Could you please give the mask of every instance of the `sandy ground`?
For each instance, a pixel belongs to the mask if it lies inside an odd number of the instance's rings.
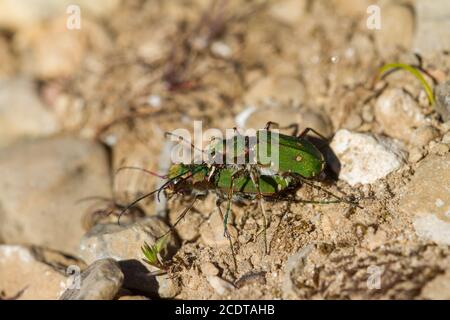
[[[180,285],[179,299],[333,299],[389,299],[432,298],[449,268],[450,256],[448,246],[419,238],[413,226],[414,214],[404,208],[403,198],[421,159],[432,155],[445,156],[449,149],[438,145],[449,129],[429,103],[419,81],[402,71],[391,74],[372,86],[379,67],[386,62],[419,63],[411,49],[414,36],[414,1],[379,1],[386,18],[382,30],[369,30],[366,25],[366,1],[254,1],[128,1],[106,18],[86,20],[77,40],[82,42],[81,48],[74,47],[73,55],[84,55],[69,76],[47,77],[44,69],[39,93],[58,116],[63,131],[100,140],[108,149],[112,174],[122,166],[130,165],[158,171],[163,164],[164,132],[183,127],[192,132],[194,120],[202,121],[203,129],[212,128],[224,129],[236,126],[236,116],[251,106],[259,109],[248,120],[249,126],[262,127],[266,121],[276,121],[282,124],[317,125],[329,138],[340,129],[384,135],[399,140],[407,155],[401,168],[372,184],[351,186],[343,180],[331,181],[325,186],[328,190],[354,196],[360,200],[361,209],[344,203],[323,205],[298,203],[282,200],[265,202],[269,218],[267,233],[269,253],[265,254],[262,234],[263,220],[257,204],[251,201],[233,204],[231,228],[238,267],[235,271],[228,241],[222,237],[223,228],[212,193],[197,203],[176,229],[181,246],[171,259],[171,274]],[[417,147],[408,139],[415,127],[406,133],[394,130],[410,119],[398,118],[390,124],[382,124],[374,114],[376,101],[385,90],[400,88],[415,101],[428,125],[434,128],[433,142]],[[114,177],[114,196],[117,203],[126,204],[137,196],[155,188],[158,179],[141,172],[123,171]],[[450,66],[450,55],[441,51],[423,55],[422,66],[439,81],[444,80]],[[168,221],[172,223],[193,198],[185,196],[172,198],[167,203]],[[297,199],[327,199],[324,193],[306,185],[295,192]],[[160,208],[151,197],[139,205],[145,215],[155,215]],[[238,288],[222,294],[214,284],[215,275]],[[419,160],[410,157],[420,152]]]

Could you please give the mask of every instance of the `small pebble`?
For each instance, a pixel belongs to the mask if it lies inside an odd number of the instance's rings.
[[[424,156],[422,151],[421,148],[417,147],[415,147],[410,150],[408,161],[412,163],[415,163],[421,160],[423,157]]]
[[[238,240],[241,244],[245,244],[249,242],[251,239],[251,235],[249,234],[240,234],[238,238]]]
[[[147,101],[150,106],[154,108],[158,108],[161,107],[162,103],[162,100],[160,96],[158,95],[151,95],[148,97],[148,101]]]
[[[214,54],[223,58],[230,58],[232,54],[232,50],[231,49],[226,43],[218,41],[215,41],[211,46],[211,50]]]
[[[374,114],[372,109],[371,109],[370,105],[366,105],[363,107],[362,116],[363,120],[368,123],[369,123],[373,122],[374,118]]]
[[[401,89],[394,88],[385,90],[376,101],[374,111],[376,120],[380,125],[386,135],[406,141],[410,141],[411,133],[414,128],[423,125],[425,120],[420,108],[415,100],[407,93]]]
[[[445,134],[442,138],[441,142],[446,144],[450,144],[450,132],[449,132]]]
[[[210,262],[205,262],[207,263],[203,263],[200,268],[203,273],[204,274],[208,276],[214,276],[218,275],[219,271],[219,270],[214,264]]]
[[[362,125],[363,121],[359,115],[355,113],[354,113],[350,115],[349,116],[346,120],[343,126],[345,126],[343,127],[350,130],[354,130],[358,128]]]
[[[80,288],[69,288],[61,295],[60,300],[111,300],[115,297],[122,285],[124,278],[124,276],[117,262],[112,259],[101,259],[96,261],[92,264],[84,271],[81,274]]]

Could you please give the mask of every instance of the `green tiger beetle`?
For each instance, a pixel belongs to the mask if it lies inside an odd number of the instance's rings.
[[[236,134],[232,138],[226,139],[214,139],[207,150],[199,150],[207,155],[207,159],[195,164],[172,164],[166,176],[159,176],[168,180],[161,187],[138,198],[121,211],[119,217],[142,200],[156,193],[164,191],[170,195],[176,194],[193,195],[194,199],[188,207],[184,209],[172,227],[163,237],[173,230],[194,205],[197,200],[211,191],[218,195],[216,203],[223,220],[224,235],[228,238],[234,259],[235,259],[231,238],[227,229],[227,222],[231,209],[232,200],[246,199],[257,200],[263,217],[264,229],[263,229],[265,252],[268,253],[266,229],[267,221],[264,199],[281,198],[288,193],[305,184],[323,191],[336,200],[328,201],[314,201],[302,200],[301,202],[322,204],[344,202],[353,206],[358,205],[355,201],[344,199],[324,189],[313,182],[323,173],[326,165],[325,157],[314,144],[307,139],[307,134],[311,131],[323,139],[327,140],[312,128],[306,128],[299,136],[289,136],[270,130],[270,126],[278,124],[269,121],[264,129],[257,130],[255,136],[243,136],[235,130]],[[171,133],[167,133],[189,144],[192,148],[196,148],[193,144],[181,137]],[[224,216],[220,206],[223,201],[227,201],[226,211]]]

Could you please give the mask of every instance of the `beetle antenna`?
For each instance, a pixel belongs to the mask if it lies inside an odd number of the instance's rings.
[[[340,201],[351,205],[356,206],[361,209],[363,209],[358,203],[357,201],[353,201],[340,197],[329,191],[313,183],[312,183],[306,179],[302,178],[300,178],[301,181],[310,186],[324,192],[330,196]]]
[[[158,193],[158,197],[161,191],[168,187],[169,184],[171,183],[175,180],[182,176],[182,174],[171,179],[164,183],[161,187],[146,194],[137,198],[123,209],[119,214],[118,219],[118,223],[120,226],[120,220],[121,216],[127,212],[128,210],[132,208],[138,203],[142,200],[156,193]],[[159,201],[159,196],[158,199]]]
[[[195,203],[198,199],[198,195],[194,196],[194,199],[189,206],[185,208],[179,216],[176,221],[170,228],[167,232],[161,236],[157,238],[160,239],[164,237],[173,231],[178,224],[186,215],[193,207]]]
[[[161,192],[169,186],[172,182],[186,174],[185,172],[183,173],[178,175],[170,179],[164,183],[161,187],[135,199],[134,201],[127,206],[119,213],[118,219],[118,223],[120,226],[120,220],[121,216],[127,212],[128,210],[132,208],[138,203],[142,200],[156,193],[157,193],[158,200],[159,202],[159,198],[160,192]],[[200,169],[194,170],[188,176],[181,179],[181,181],[184,181],[188,179],[194,175],[195,173],[199,172],[201,168]]]
[[[161,175],[146,169],[134,166],[125,166],[118,168],[115,173],[115,175],[124,170],[138,170],[157,177],[162,179],[166,179],[167,177],[167,175]]]
[[[137,203],[146,198],[149,197],[159,191],[161,188],[154,190],[153,191],[146,194],[137,198],[120,212],[118,218],[118,223],[120,226],[120,220],[123,214],[124,214],[130,209],[134,207]]]

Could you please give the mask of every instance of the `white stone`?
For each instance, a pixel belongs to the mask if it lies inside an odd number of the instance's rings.
[[[336,132],[330,146],[340,161],[340,171],[337,164],[331,164],[332,168],[339,173],[339,178],[353,186],[359,183],[364,184],[370,184],[386,176],[390,173],[400,168],[404,162],[405,152],[392,140],[368,134],[358,133],[343,129]]]

